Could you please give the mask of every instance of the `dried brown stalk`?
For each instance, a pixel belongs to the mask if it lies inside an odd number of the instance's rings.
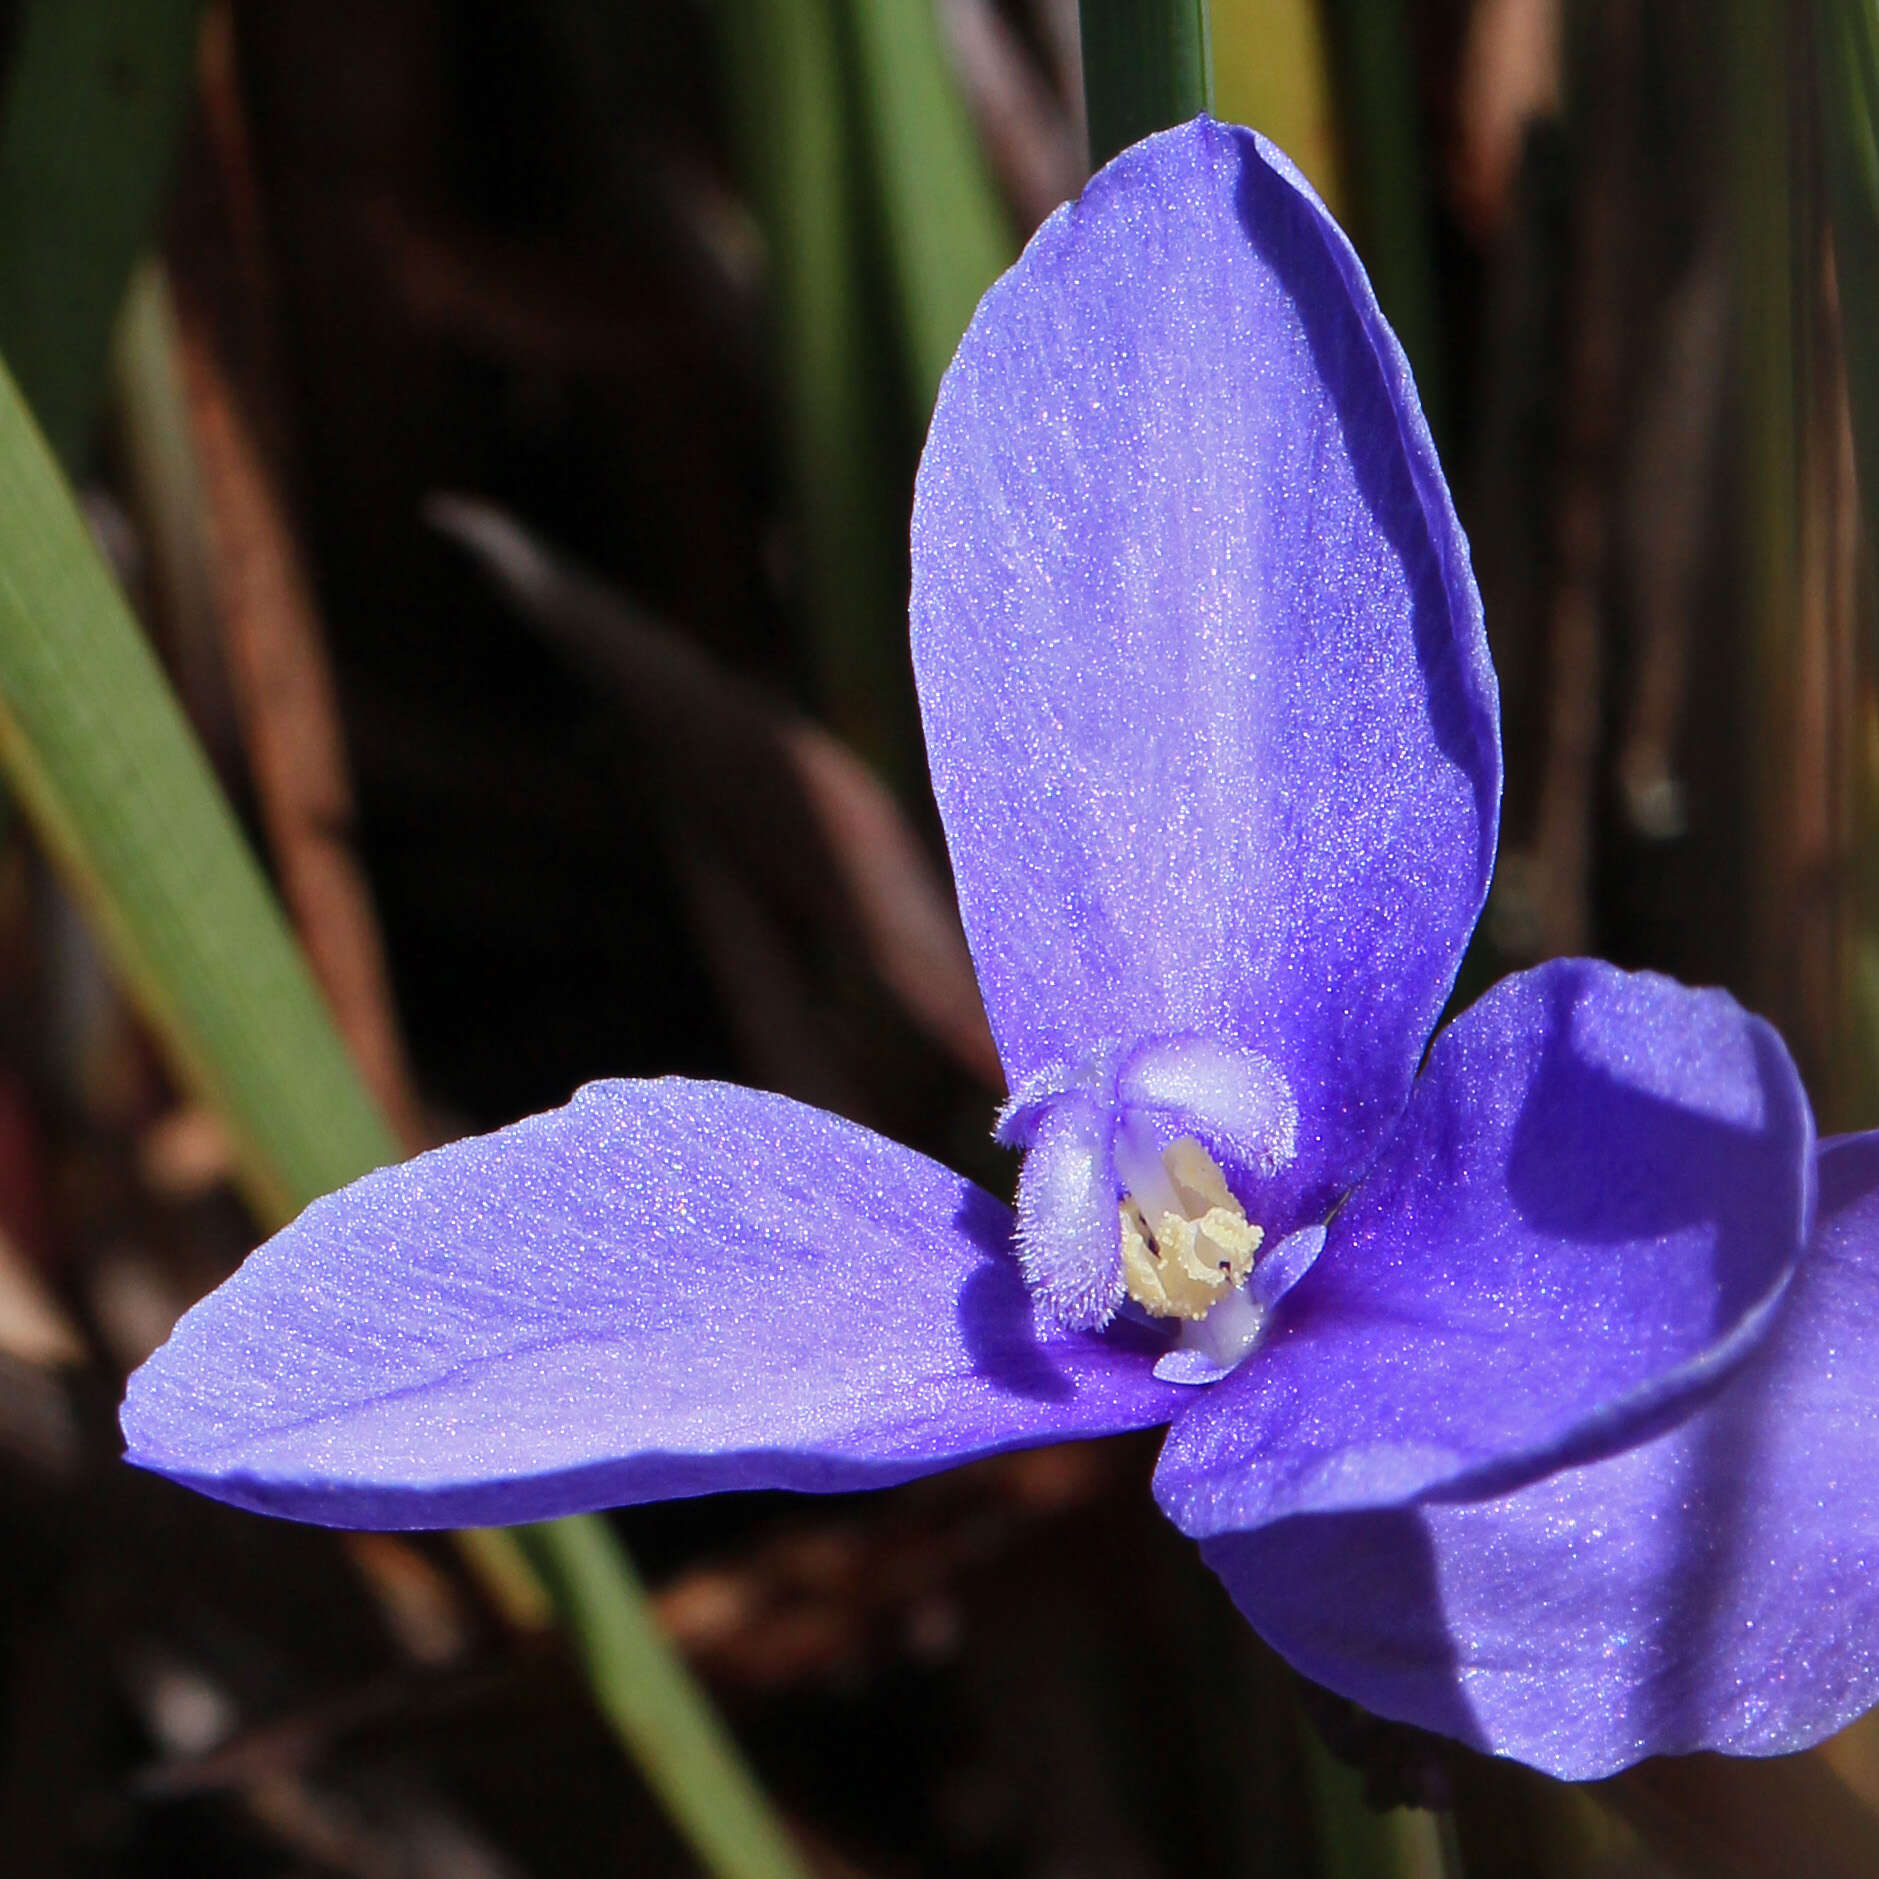
[[[1845,1060],[1871,1049],[1864,1037],[1848,1049],[1846,987],[1857,941],[1850,874],[1855,836],[1855,746],[1858,722],[1859,544],[1861,524],[1834,272],[1824,229],[1817,225],[1803,364],[1799,475],[1797,637],[1789,851],[1792,979],[1789,1037],[1831,1116],[1833,1100],[1843,1094]]]
[[[1503,234],[1513,214],[1514,185],[1526,136],[1534,122],[1559,115],[1563,100],[1561,0],[1479,0],[1469,19],[1459,80],[1458,133],[1450,167],[1454,204],[1478,238],[1487,239]]]
[[[799,1096],[847,1109],[825,1044],[817,1042],[789,961],[781,926],[794,917],[852,944],[915,1024],[961,1066],[995,1090],[1004,1081],[952,897],[907,818],[878,776],[844,744],[722,668],[693,643],[553,555],[516,517],[470,497],[439,494],[425,504],[429,520],[476,556],[522,613],[558,648],[606,685],[639,722],[648,758],[662,767],[680,871],[752,1066]]]
[[[1077,193],[1087,176],[1083,131],[1058,98],[1047,75],[1037,67],[1016,31],[991,0],[944,0],[939,13],[947,43],[990,162],[1006,198],[1024,227],[1035,228],[1054,208]]]
[[[427,1140],[395,1018],[383,946],[367,884],[351,846],[353,804],[333,684],[311,586],[273,476],[225,374],[204,323],[185,304],[182,314],[182,364],[205,491],[213,575],[239,717],[282,893],[338,1026],[401,1141],[414,1150]]]
[[[1726,381],[1729,282],[1725,244],[1712,234],[1703,240],[1668,298],[1643,392],[1626,471],[1622,560],[1632,607],[1635,644],[1632,679],[1618,762],[1618,776],[1628,821],[1639,835],[1662,842],[1683,834],[1687,817],[1677,759],[1688,691],[1690,651],[1696,620]]]

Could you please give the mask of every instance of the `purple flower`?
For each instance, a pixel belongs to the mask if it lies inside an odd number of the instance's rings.
[[[1308,1675],[1374,1709],[1574,1777],[1668,1750],[1785,1751],[1818,1739],[1879,1697],[1878,1137],[1819,1150],[1805,1097],[1779,1038],[1723,995],[1574,960],[1509,979],[1428,1044],[1489,883],[1500,783],[1496,692],[1466,551],[1404,361],[1349,246],[1290,164],[1250,134],[1201,120],[1125,152],[989,292],[940,393],[913,520],[913,652],[963,915],[1013,1095],[999,1126],[1025,1153],[1016,1213],[914,1152],[772,1094],[675,1080],[590,1086],[566,1108],[381,1172],[315,1205],[194,1312],[133,1380],[122,1418],[132,1460],[239,1506],[343,1526],[487,1524],[736,1488],[846,1489],[899,1481],[1002,1449],[1169,1423],[1155,1491],[1258,1629]]]

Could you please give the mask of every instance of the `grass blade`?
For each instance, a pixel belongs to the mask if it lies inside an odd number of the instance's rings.
[[[1428,172],[1415,62],[1401,0],[1330,0],[1329,11],[1341,71],[1348,177],[1356,201],[1359,244],[1383,310],[1400,339],[1414,369],[1422,404],[1439,444],[1445,439],[1446,399],[1438,301],[1431,247]]]
[[[768,245],[770,310],[784,444],[801,548],[800,590],[822,714],[890,779],[910,782],[919,749],[906,648],[906,517],[895,472],[892,413],[880,401],[885,342],[862,260],[863,213],[854,118],[836,0],[720,0],[716,9],[730,109],[748,188]]]
[[[24,9],[0,113],[0,349],[61,463],[78,468],[94,426],[112,327],[134,263],[148,239],[168,183],[176,144],[190,97],[199,0],[32,0]]]
[[[992,186],[971,122],[946,61],[932,0],[850,0],[848,11],[856,53],[862,111],[899,307],[899,319],[918,411],[923,420],[980,296],[1016,254],[1012,230]]]
[[[801,1879],[804,1869],[757,1789],[744,1774],[723,1728],[666,1646],[627,1554],[606,1522],[596,1515],[515,1530],[562,1613],[584,1662],[589,1681],[610,1723],[626,1742],[695,1847],[715,1872],[743,1879]]]
[[[263,1219],[276,1221],[399,1152],[339,1041],[270,891],[127,605],[98,556],[49,449],[11,378],[0,372],[0,767],[88,914],[185,1088],[221,1115],[231,1130],[242,1186]]]
[[[1122,149],[1153,132],[1188,120],[1213,106],[1213,76],[1208,0],[1080,0],[1083,69],[1092,167],[1099,167]]]
[[[1379,1813],[1366,1798],[1364,1778],[1332,1755],[1310,1724],[1302,1726],[1312,1811],[1318,1837],[1318,1869],[1325,1879],[1460,1879],[1458,1858],[1453,1854],[1453,1823],[1420,1808],[1396,1807]]]

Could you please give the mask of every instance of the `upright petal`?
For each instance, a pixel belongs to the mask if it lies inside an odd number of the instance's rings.
[[[1109,1040],[1218,1035],[1273,1060],[1299,1104],[1299,1154],[1286,1180],[1306,1213],[1361,1170],[1399,1109],[1487,890],[1500,785],[1496,696],[1468,557],[1404,360],[1348,244],[1290,163],[1256,136],[1202,119],[1126,151],[1048,223],[982,304],[942,388],[920,471],[913,527],[913,651],[933,772],[968,934],[1011,1085]]]
[[[590,1085],[567,1107],[379,1172],[310,1208],[181,1321],[171,1339],[133,1378],[122,1416],[130,1460],[235,1504],[330,1525],[396,1527],[506,1523],[631,1502],[753,1487],[829,1490],[888,1484],[998,1450],[1158,1423],[1182,1398],[1150,1377],[1152,1359],[1109,1339],[1036,1336],[1003,1205],[927,1159],[816,1109],[732,1086],[673,1081]]]
[[[1503,1498],[1297,1520],[1209,1542],[1204,1551],[1251,1622],[1302,1671],[1381,1714],[1431,1727],[1570,1779],[1598,1777],[1649,1755],[1711,1750],[1750,1755],[1787,1754],[1828,1736],[1879,1699],[1879,1225],[1879,1134],[1822,1145],[1819,1223],[1773,1332],[1711,1404],[1667,1433],[1591,1465],[1569,1468]]]
[[[1479,1496],[1636,1441],[1714,1390],[1768,1328],[1805,1241],[1812,1196],[1813,1122],[1795,1070],[1776,1033],[1725,995],[1585,961],[1562,960],[1502,983],[1439,1037],[1391,1144],[1330,1228],[1322,1254],[1278,1309],[1269,1341],[1180,1421],[1162,1452],[1156,1492],[1172,1518],[1196,1539],[1268,1524],[1292,1514],[1397,1506],[1439,1493]]]

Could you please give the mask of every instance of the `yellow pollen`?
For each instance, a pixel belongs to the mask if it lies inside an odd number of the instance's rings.
[[[1227,1189],[1222,1172],[1200,1143],[1183,1137],[1164,1150],[1161,1159],[1171,1193],[1160,1197],[1152,1219],[1133,1193],[1120,1202],[1122,1253],[1127,1293],[1153,1316],[1198,1321],[1245,1279],[1264,1236]]]

